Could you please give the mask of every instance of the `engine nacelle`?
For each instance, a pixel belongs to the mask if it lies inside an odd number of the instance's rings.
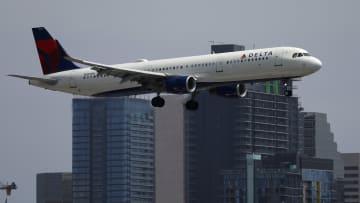
[[[182,94],[185,93],[193,93],[196,89],[196,79],[192,76],[168,76],[165,81],[166,85],[166,91],[170,93]]]
[[[210,90],[212,94],[213,93],[214,93],[220,96],[227,97],[245,97],[247,93],[247,90],[244,84],[234,84],[230,85],[224,86],[213,88],[215,89]]]

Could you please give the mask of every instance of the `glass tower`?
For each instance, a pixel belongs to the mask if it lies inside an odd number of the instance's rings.
[[[65,173],[55,172],[57,173],[41,173],[37,174],[36,179],[36,202],[39,203],[60,202],[63,203],[72,203],[72,174],[67,172]]]
[[[144,100],[127,98],[95,99],[85,99],[79,98],[73,100],[73,203],[118,202],[154,202],[154,122],[153,111],[148,101]]]
[[[299,107],[298,98],[271,94],[253,90],[248,92],[247,96],[243,98],[230,99],[217,96],[213,96],[206,93],[201,93],[196,97],[201,105],[196,112],[185,111],[185,118],[184,128],[185,138],[185,180],[186,202],[190,203],[205,202],[220,202],[222,193],[221,186],[223,182],[223,178],[220,173],[222,170],[233,169],[246,171],[246,156],[249,154],[258,154],[265,157],[274,155],[280,153],[292,152],[297,153],[303,150],[302,142],[303,132],[302,124],[303,120]]]

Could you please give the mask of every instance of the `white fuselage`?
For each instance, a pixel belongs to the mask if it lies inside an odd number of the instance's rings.
[[[166,59],[149,61],[143,60],[138,62],[113,65],[119,68],[135,69],[156,72],[166,73],[167,75],[188,76],[190,75],[196,78],[196,83],[215,83],[246,82],[275,79],[300,77],[308,75],[318,70],[321,66],[321,62],[316,58],[312,56],[293,57],[293,53],[308,53],[304,50],[299,48],[287,47],[277,47],[275,48],[268,48],[216,54]],[[36,81],[30,81],[31,85],[39,86],[48,89],[80,95],[84,95],[89,96],[112,91],[134,88],[141,86],[136,82],[132,82],[128,80],[122,82],[122,78],[106,75],[101,75],[90,68],[82,68],[80,69],[65,71],[46,75],[45,78],[56,79],[58,82],[54,85],[49,85]]]

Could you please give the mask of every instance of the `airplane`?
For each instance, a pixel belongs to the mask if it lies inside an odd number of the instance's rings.
[[[152,93],[156,93],[156,96],[152,98],[151,103],[153,107],[164,107],[165,101],[160,95],[161,93],[184,94],[191,94],[191,98],[184,104],[188,110],[196,110],[199,105],[195,98],[199,91],[207,91],[223,97],[244,97],[247,92],[245,84],[249,83],[273,80],[298,78],[309,75],[319,70],[322,66],[321,61],[303,49],[294,47],[279,47],[248,50],[224,53],[213,54],[156,60],[139,59],[134,62],[110,65],[88,61],[70,56],[56,39],[54,39],[44,27],[37,27],[32,29],[43,73],[43,77],[36,77],[11,74],[10,76],[29,80],[30,85],[52,90],[78,95],[98,97],[116,97]],[[82,64],[90,67],[80,67],[75,64]]]

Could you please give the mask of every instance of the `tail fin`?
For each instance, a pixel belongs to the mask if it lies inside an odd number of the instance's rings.
[[[64,58],[68,56],[65,51],[57,40],[52,38],[48,31],[43,27],[39,27],[35,28],[32,28],[33,33],[38,53],[42,69],[44,75],[58,72],[76,69],[80,68],[70,61],[69,61]]]

